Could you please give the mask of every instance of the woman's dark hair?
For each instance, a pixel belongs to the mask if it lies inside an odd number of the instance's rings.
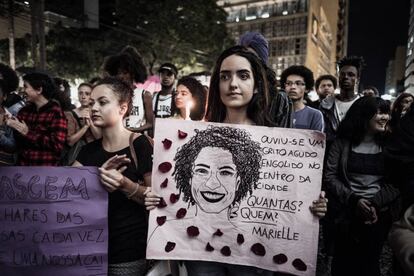
[[[0,79],[0,96],[1,98],[6,97],[7,97],[7,95],[5,87],[6,87],[5,82],[3,79]],[[4,105],[4,102],[3,103]]]
[[[406,92],[404,92],[400,94],[394,102],[392,106],[391,117],[391,119],[389,123],[391,130],[395,130],[393,129],[396,128],[399,123],[403,109],[402,111],[402,107],[401,102],[405,99],[410,97],[411,98],[412,98],[414,102],[414,95],[411,94]]]
[[[35,72],[34,73],[30,73],[23,76],[23,80],[29,83],[33,88],[37,90],[42,89],[42,93],[41,93],[47,100],[58,97],[57,96],[57,88],[54,81],[47,74]]]
[[[194,102],[193,100],[193,105],[191,110],[190,117],[192,120],[199,121],[203,119],[205,114],[206,99],[207,95],[206,94],[203,86],[199,81],[192,77],[188,76],[183,76],[185,77],[180,78],[177,83],[177,88],[180,84],[188,88],[192,95]],[[176,107],[176,112],[174,113],[178,113],[180,112]]]
[[[125,82],[115,77],[106,77],[102,79],[93,87],[95,88],[100,85],[104,85],[110,88],[116,96],[118,99],[119,104],[127,103],[128,109],[124,116],[125,117],[129,116],[130,113],[132,109],[132,105],[133,91],[131,87]]]
[[[90,83],[84,82],[78,85],[78,89],[83,86],[86,86],[90,88],[91,89],[93,89],[93,85]]]
[[[0,63],[0,73],[1,77],[0,78],[4,79],[5,83],[4,90],[3,92],[8,95],[12,92],[17,90],[19,83],[19,79],[15,71],[9,66],[3,63]]]
[[[272,126],[273,124],[269,117],[269,89],[266,71],[260,59],[253,53],[252,53],[246,48],[242,46],[233,46],[222,53],[217,59],[210,82],[207,111],[207,119],[211,122],[223,122],[226,117],[226,106],[222,103],[220,95],[220,71],[223,60],[232,55],[236,55],[245,58],[249,61],[253,73],[255,88],[258,93],[254,93],[252,98],[247,107],[247,117],[257,125],[262,126]]]
[[[312,71],[306,67],[302,65],[293,65],[284,70],[281,75],[280,80],[281,86],[284,90],[285,88],[286,81],[288,76],[292,75],[296,75],[300,76],[304,79],[306,90],[312,90],[314,86],[314,77]]]
[[[111,76],[115,76],[121,72],[128,72],[131,76],[135,82],[142,83],[146,81],[147,75],[146,68],[143,62],[141,57],[135,49],[134,51],[132,47],[128,47],[123,49],[123,51],[119,54],[111,56],[106,59],[104,63],[103,70],[107,72]]]
[[[338,130],[338,137],[348,140],[354,145],[359,145],[367,133],[369,129],[370,120],[375,116],[378,112],[382,114],[390,114],[390,106],[388,102],[378,97],[362,97],[354,102],[346,114],[344,119],[340,124]],[[377,143],[381,143],[382,133],[381,133],[376,136]]]
[[[174,158],[175,164],[173,175],[176,182],[177,188],[183,195],[183,200],[192,204],[196,204],[191,192],[191,185],[190,181],[193,176],[193,169],[194,163],[201,150],[206,147],[214,147],[227,150],[232,154],[232,158],[237,170],[237,174],[240,179],[240,184],[238,189],[235,194],[235,198],[233,204],[240,201],[249,193],[251,194],[256,187],[259,180],[259,175],[261,159],[261,151],[260,144],[252,140],[250,135],[246,130],[229,127],[222,127],[210,126],[204,130],[196,130],[196,134],[192,137],[190,141],[183,145],[178,151]],[[218,160],[212,160],[212,162],[221,162]]]

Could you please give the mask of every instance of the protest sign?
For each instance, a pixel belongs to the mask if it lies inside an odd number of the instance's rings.
[[[10,276],[15,275],[107,275],[107,252],[108,242],[107,219],[107,193],[100,184],[97,168],[91,167],[0,167],[0,270],[2,274]]]
[[[315,275],[319,225],[318,219],[308,210],[314,200],[318,199],[320,193],[325,142],[325,135],[317,131],[210,123],[168,119],[157,119],[155,133],[153,183],[153,190],[163,198],[160,205],[150,213],[147,253],[148,258],[163,259],[202,260],[254,266],[268,270],[292,273],[296,275]]]

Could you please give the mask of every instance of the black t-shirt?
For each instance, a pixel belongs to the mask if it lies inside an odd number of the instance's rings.
[[[128,199],[126,195],[120,191],[116,191],[109,194],[108,218],[109,238],[109,246],[108,253],[109,263],[119,263],[132,261],[145,258],[148,220],[147,219],[148,215],[144,207],[134,201]],[[133,144],[138,160],[138,171],[135,167],[130,151],[129,146],[117,152],[108,152],[103,149],[102,143],[102,139],[94,141],[82,147],[77,159],[83,166],[95,166],[99,167],[108,159],[117,154],[119,155],[126,154],[132,161],[122,174],[135,182],[139,180],[143,180],[144,175],[151,174],[153,148],[146,136],[142,135],[134,140]]]

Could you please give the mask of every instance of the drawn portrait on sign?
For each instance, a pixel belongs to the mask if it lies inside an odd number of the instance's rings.
[[[229,211],[234,205],[238,203],[256,188],[259,178],[261,155],[261,151],[260,144],[252,140],[249,133],[244,130],[230,127],[215,127],[211,126],[205,130],[196,130],[196,134],[192,137],[190,141],[182,146],[177,152],[174,159],[175,163],[175,167],[173,175],[178,189],[182,195],[183,200],[191,205],[195,205],[205,213],[214,214],[218,214],[224,211]]]

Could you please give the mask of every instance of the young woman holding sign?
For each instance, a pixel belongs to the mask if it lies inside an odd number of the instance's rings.
[[[134,134],[123,126],[123,118],[128,115],[131,107],[133,91],[129,85],[116,78],[107,78],[100,81],[93,89],[91,95],[91,116],[93,124],[102,129],[102,138],[83,146],[73,166],[95,166],[99,167],[101,183],[109,193],[108,219],[109,235],[109,247],[108,252],[109,264],[108,275],[143,275],[146,271],[146,263],[145,256],[147,232],[147,214],[142,203],[145,193],[149,191],[151,181],[152,159],[153,148],[150,140],[144,135]]]
[[[207,112],[207,121],[234,124],[258,125],[261,126],[272,126],[268,113],[269,89],[265,69],[256,55],[250,52],[246,48],[239,46],[235,46],[224,51],[218,59],[212,76],[209,94]],[[189,275],[216,275],[273,275],[273,272],[263,270],[248,266],[201,261],[186,261],[187,270]],[[324,216],[326,209],[326,200],[322,193],[321,196],[311,207],[311,211],[318,216]],[[161,200],[158,196],[150,192],[144,200],[148,210],[154,209]]]

